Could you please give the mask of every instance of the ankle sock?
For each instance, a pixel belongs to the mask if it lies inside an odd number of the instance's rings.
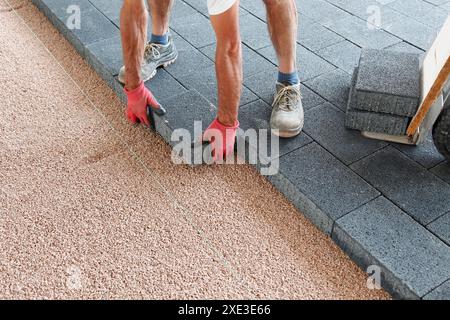
[[[169,41],[168,33],[166,33],[162,35],[158,35],[152,34],[151,37],[150,42],[153,43],[164,45],[167,45]]]
[[[288,85],[295,85],[299,83],[299,80],[298,73],[299,72],[295,71],[291,73],[283,73],[279,71],[278,74],[278,82]]]

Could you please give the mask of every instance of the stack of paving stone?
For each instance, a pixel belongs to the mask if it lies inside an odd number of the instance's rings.
[[[419,55],[407,53],[370,49],[364,49],[361,54],[359,65],[355,70],[349,96],[346,120],[346,128],[363,131],[381,133],[392,135],[404,135],[412,118],[416,114],[420,100],[420,59]]]

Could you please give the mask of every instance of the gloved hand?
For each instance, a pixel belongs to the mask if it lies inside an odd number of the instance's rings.
[[[142,123],[149,127],[150,127],[150,121],[147,116],[147,106],[149,106],[159,115],[164,115],[166,112],[154,97],[152,93],[145,87],[144,82],[140,82],[142,83],[135,89],[131,90],[124,89],[128,99],[126,113],[127,118],[133,123],[135,123],[139,120],[141,124]]]
[[[211,145],[213,154],[212,155],[215,162],[220,162],[228,156],[234,152],[234,148],[236,137],[236,132],[239,127],[239,121],[236,121],[234,126],[229,127],[224,125],[220,123],[218,119],[215,119],[205,131],[203,134],[203,141],[209,141]]]

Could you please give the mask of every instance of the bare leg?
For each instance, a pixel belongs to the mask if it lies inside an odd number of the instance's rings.
[[[211,21],[216,34],[217,41],[216,56],[216,71],[218,86],[218,119],[223,125],[230,126],[234,126],[238,116],[238,109],[241,96],[243,78],[242,71],[242,57],[241,40],[239,30],[239,0],[229,10],[222,14],[211,16]]]
[[[296,69],[296,43],[298,23],[298,16],[295,1],[293,0],[264,0],[266,5],[268,26],[272,42],[276,51],[279,63],[279,71],[286,73],[293,73]]]
[[[147,13],[144,2],[143,0],[125,0],[121,11],[120,26],[123,50],[123,57],[126,69],[126,88],[133,91],[141,82],[140,72],[146,40],[147,30]]]
[[[174,3],[174,0],[148,0],[148,4],[150,12],[152,19],[152,33],[156,35],[163,35],[168,32],[169,28],[170,14],[172,7]]]

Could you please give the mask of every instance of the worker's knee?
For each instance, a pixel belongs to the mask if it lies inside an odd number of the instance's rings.
[[[241,40],[239,35],[235,35],[237,36],[228,37],[227,39],[223,39],[222,41],[218,41],[218,50],[230,57],[236,57],[240,55],[241,51]]]

